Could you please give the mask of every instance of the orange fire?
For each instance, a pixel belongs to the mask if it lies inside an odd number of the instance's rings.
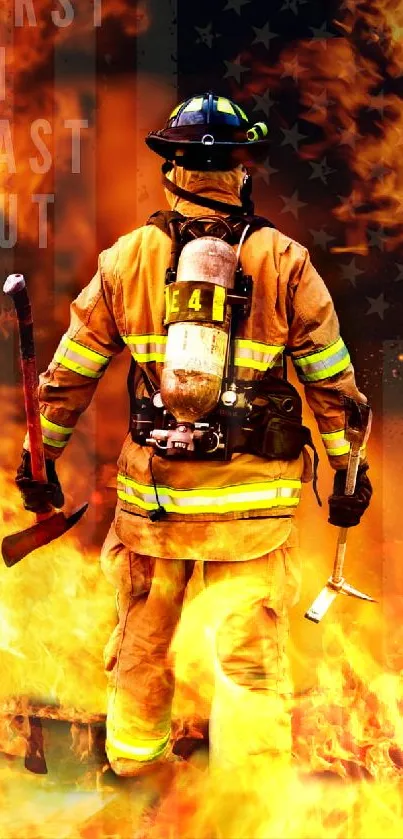
[[[395,839],[403,823],[401,808],[402,729],[401,638],[391,635],[400,620],[399,579],[385,591],[382,606],[363,604],[340,597],[319,628],[303,620],[303,611],[324,584],[331,567],[335,537],[322,512],[313,505],[309,487],[301,509],[305,584],[293,621],[291,653],[297,694],[288,707],[293,719],[294,758],[292,767],[272,764],[239,770],[206,772],[206,759],[200,751],[179,769],[176,778],[160,805],[150,827],[150,839],[176,835],[182,839],[219,837],[316,836],[384,837]],[[84,725],[102,719],[105,708],[105,682],[102,667],[102,647],[114,622],[113,591],[103,582],[94,548],[84,551],[74,532],[14,568],[2,570],[1,649],[6,666],[1,688],[0,750],[9,755],[7,767],[0,768],[0,786],[4,793],[3,834],[9,839],[22,839],[30,835],[49,837],[67,830],[66,836],[105,839],[113,828],[118,839],[130,839],[153,792],[149,787],[132,795],[111,785],[94,758],[94,729]],[[172,652],[178,679],[174,710],[176,737],[201,738],[200,720],[207,719],[213,692],[225,688],[231,701],[231,683],[223,682],[215,652],[215,637],[221,623],[237,601],[252,595],[228,584],[204,590],[197,567]],[[45,724],[45,757],[53,742],[45,720],[56,717],[76,722],[61,754],[58,780],[25,774],[20,767],[30,733],[28,719],[34,705]],[[381,585],[376,526],[379,496],[367,521],[349,539],[347,574],[349,581],[379,597]],[[2,425],[14,445],[4,455],[1,535],[31,524],[31,516],[22,513],[11,475],[23,429],[15,427],[12,393],[3,393],[2,405],[12,406]],[[73,759],[84,767],[74,782],[85,797],[69,808],[63,766]],[[71,505],[72,493],[84,493],[67,453],[63,479]],[[374,444],[371,453],[372,473],[379,482],[380,452]],[[399,551],[390,549],[390,574],[398,574]],[[51,783],[56,797],[45,806],[41,799]],[[24,794],[28,806],[15,816],[15,803]],[[323,470],[321,492],[326,497],[330,476]],[[249,712],[242,723],[246,732],[252,718]],[[384,469],[391,475],[392,464],[386,459]],[[242,728],[235,733],[238,740],[243,736]]]
[[[403,218],[403,171],[401,150],[403,142],[403,110],[399,79],[403,71],[403,48],[402,44],[403,18],[402,4],[397,0],[377,0],[376,3],[343,3],[335,24],[341,36],[300,41],[284,48],[276,66],[255,68],[256,78],[251,86],[254,93],[262,94],[268,87],[271,91],[282,88],[284,76],[293,75],[300,97],[302,118],[318,126],[321,132],[318,140],[304,144],[298,152],[302,158],[320,161],[330,154],[345,162],[351,175],[351,188],[348,196],[340,197],[333,213],[345,226],[348,247],[341,249],[363,254],[369,253],[365,232],[375,226],[385,237],[385,250],[395,250],[402,242]]]
[[[382,490],[378,489],[368,518],[348,539],[347,580],[382,600],[378,607],[340,597],[320,628],[303,620],[303,612],[327,580],[333,559],[334,533],[307,488],[300,512],[305,580],[300,606],[294,610],[291,653],[297,695],[290,705],[294,731],[294,765],[207,774],[205,753],[197,753],[179,772],[149,831],[150,839],[201,839],[269,836],[368,839],[395,839],[402,834],[402,669],[400,541],[381,537]],[[0,649],[4,665],[0,688],[0,751],[8,757],[0,767],[0,834],[7,839],[65,836],[71,839],[131,839],[141,811],[141,794],[118,792],[102,779],[102,761],[95,770],[94,731],[89,724],[103,719],[106,702],[101,650],[114,623],[114,594],[100,574],[95,544],[105,526],[104,507],[112,516],[113,499],[107,488],[126,425],[126,406],[123,388],[126,360],[118,358],[113,373],[100,384],[94,405],[81,421],[59,469],[70,508],[91,497],[90,513],[77,530],[12,569],[1,568]],[[145,131],[159,126],[171,103],[172,92],[151,78],[109,78],[107,83],[78,76],[74,86],[60,79],[56,87],[44,70],[52,65],[55,47],[71,45],[86,52],[89,35],[93,34],[92,4],[79,11],[73,28],[48,28],[49,2],[34,2],[38,27],[14,29],[10,42],[6,19],[2,21],[6,56],[7,107],[13,123],[12,144],[16,173],[7,158],[0,170],[0,190],[18,195],[18,237],[31,246],[38,242],[38,213],[30,198],[33,193],[52,193],[59,182],[59,224],[48,232],[49,247],[29,266],[32,294],[39,314],[37,336],[45,337],[41,306],[53,293],[53,252],[70,256],[67,268],[56,267],[55,334],[47,336],[53,348],[68,318],[68,302],[89,277],[99,244],[95,239],[93,206],[98,177],[100,185],[96,219],[102,248],[149,216],[162,196],[157,163],[142,146]],[[365,55],[354,37],[360,24],[365,24],[373,43],[382,38],[391,78],[402,72],[402,48],[399,37],[403,13],[398,4],[384,1],[370,12],[357,3],[340,22],[343,37],[322,44],[298,43],[298,61],[305,70],[301,92],[305,117],[322,128],[322,140],[304,152],[314,159],[336,145],[345,156],[353,177],[351,194],[335,213],[346,224],[348,248],[364,253],[366,225],[376,223],[389,228],[388,248],[399,242],[403,203],[400,155],[403,127],[400,99],[390,88],[379,94],[382,78],[373,55]],[[215,634],[236,593],[212,588],[205,592],[197,569],[172,652],[178,679],[174,710],[176,736],[201,737],[201,721],[207,720],[216,678],[219,689],[221,678],[215,655]],[[33,523],[31,515],[22,513],[13,478],[23,437],[21,400],[11,387],[1,391],[2,460],[0,536]],[[47,778],[31,775],[21,766],[30,736],[29,717],[35,711],[47,724],[52,717],[74,724],[58,760],[61,767]],[[150,20],[146,3],[103,0],[103,19],[112,18],[131,35],[145,31]],[[96,122],[82,132],[82,172],[78,182],[71,180],[71,135],[64,118],[83,120],[96,108]],[[398,485],[393,453],[371,443],[371,473],[376,487]],[[52,132],[43,137],[52,159],[48,172],[34,172],[29,158],[39,158],[28,127],[36,119],[48,120]],[[64,764],[69,758],[93,768],[67,786]],[[396,492],[387,498],[390,527],[398,532],[401,502]],[[359,114],[370,102],[374,130],[360,136]],[[321,469],[322,499],[330,492],[331,475]],[[262,81],[274,85],[283,68],[278,67]],[[5,312],[0,328],[9,335],[11,319]],[[53,744],[50,728],[45,733],[45,753]],[[382,578],[382,553],[388,562],[388,574]],[[295,57],[291,48],[281,55],[285,62]],[[76,790],[89,792],[89,798],[75,796]],[[328,102],[320,98],[325,87]],[[153,113],[146,106],[152,97]]]

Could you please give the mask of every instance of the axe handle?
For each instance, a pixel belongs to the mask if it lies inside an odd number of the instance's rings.
[[[38,391],[38,379],[34,340],[32,311],[23,275],[10,275],[4,286],[4,291],[10,295],[13,299],[18,321],[21,363],[23,380],[23,388],[27,425],[27,429],[30,447],[32,475],[35,481],[47,482],[47,478],[40,418]]]
[[[352,443],[350,451],[346,477],[346,482],[344,494],[351,497],[354,494],[360,460],[360,443]],[[338,584],[342,581],[346,549],[347,534],[348,529],[340,526],[339,531],[334,564],[331,580],[333,583]]]

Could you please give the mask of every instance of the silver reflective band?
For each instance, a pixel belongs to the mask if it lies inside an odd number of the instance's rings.
[[[166,335],[151,335],[133,335],[123,336],[123,340],[129,347],[132,355],[135,360],[140,363],[153,361],[158,362],[164,362],[165,356],[167,337]]]
[[[350,443],[345,438],[344,433],[344,429],[334,432],[322,433],[321,436],[326,449],[327,454],[330,456],[334,456],[348,454],[350,450]]]
[[[303,382],[309,382],[322,380],[330,378],[347,369],[350,363],[350,357],[347,349],[342,339],[338,337],[337,341],[319,351],[308,354],[310,355],[296,357],[293,352],[292,356],[294,364],[297,370],[299,379]]]
[[[235,339],[235,366],[254,369],[264,371],[272,367],[281,364],[282,356],[285,346],[269,345],[247,339]]]
[[[165,751],[168,745],[170,738],[170,731],[162,738],[150,740],[132,738],[125,740],[115,737],[108,732],[106,743],[106,747],[109,759],[115,759],[124,758],[136,760],[139,762],[146,762],[154,760],[160,757]]]
[[[168,512],[186,514],[201,514],[206,513],[221,514],[241,510],[249,510],[288,506],[296,506],[299,502],[301,491],[301,481],[290,479],[278,479],[271,481],[223,488],[219,489],[207,488],[203,491],[199,490],[175,490],[171,488],[157,486],[159,501]],[[136,505],[145,510],[153,510],[156,506],[156,498],[154,488],[141,484],[119,473],[118,478],[118,495],[120,499]]]
[[[91,378],[100,378],[110,360],[110,356],[105,356],[98,352],[71,339],[66,335],[64,335],[55,354],[55,361],[70,370],[80,375]]]
[[[40,414],[40,419],[42,430],[43,443],[58,448],[64,448],[67,444],[74,429],[69,427],[62,426],[50,421],[44,416]]]

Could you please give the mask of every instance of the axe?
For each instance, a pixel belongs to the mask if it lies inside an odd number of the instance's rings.
[[[8,277],[3,287],[3,291],[12,297],[16,311],[18,322],[25,408],[31,457],[32,476],[34,480],[46,483],[47,477],[40,419],[38,392],[38,377],[37,373],[31,308],[24,278],[21,274],[13,274]],[[3,559],[7,566],[11,567],[33,551],[47,544],[66,532],[82,517],[89,505],[85,504],[67,517],[62,511],[55,513],[36,514],[37,523],[28,529],[9,535],[3,539],[1,547]]]
[[[343,577],[343,573],[346,549],[346,545],[348,528],[340,527],[333,569],[332,574],[327,583],[305,614],[306,618],[316,623],[322,619],[338,594],[340,593],[371,602],[376,602],[375,599],[359,591],[347,583]],[[350,448],[345,487],[345,495],[353,495],[355,490],[357,476],[360,460],[360,449],[365,445],[370,433],[372,413],[368,405],[357,403],[353,400],[347,399],[347,404],[350,408],[350,416],[346,424],[345,437],[350,444]]]

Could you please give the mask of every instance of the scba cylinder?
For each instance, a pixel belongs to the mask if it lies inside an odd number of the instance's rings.
[[[213,237],[200,237],[185,245],[179,259],[176,284],[183,283],[184,287],[172,292],[166,352],[161,381],[161,397],[165,406],[178,422],[193,423],[210,413],[216,407],[221,391],[227,350],[230,321],[229,307],[225,301],[225,289],[233,289],[237,262],[235,251],[228,243]],[[184,319],[172,323],[173,300],[176,294],[178,302],[177,310]],[[203,293],[202,283],[212,284],[214,288],[207,287],[207,294]]]

